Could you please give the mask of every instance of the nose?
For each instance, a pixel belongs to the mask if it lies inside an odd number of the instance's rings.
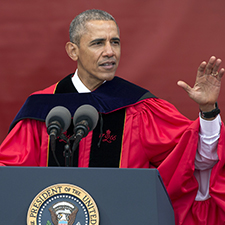
[[[105,47],[104,45],[104,49],[103,56],[110,57],[114,56],[114,54],[115,54],[112,46],[110,42],[106,42]]]

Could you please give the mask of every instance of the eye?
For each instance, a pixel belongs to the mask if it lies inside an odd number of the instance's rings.
[[[97,46],[102,45],[102,42],[100,41],[99,41],[92,43],[93,46]]]
[[[114,45],[120,45],[120,41],[118,40],[113,40],[111,43]]]

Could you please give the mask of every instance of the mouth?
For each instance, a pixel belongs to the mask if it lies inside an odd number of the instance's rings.
[[[105,69],[109,70],[113,68],[115,68],[113,67],[117,64],[116,63],[115,61],[105,61],[107,62],[103,62],[99,64],[99,66]]]

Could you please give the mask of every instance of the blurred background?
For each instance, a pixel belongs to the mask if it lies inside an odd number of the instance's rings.
[[[8,132],[9,125],[28,96],[33,92],[44,88],[58,81],[67,75],[75,71],[76,65],[67,55],[64,47],[69,38],[68,32],[70,23],[75,16],[85,10],[94,8],[105,10],[114,16],[120,28],[121,36],[122,54],[120,64],[116,74],[149,90],[158,97],[167,100],[176,106],[179,111],[190,119],[195,120],[198,116],[198,105],[190,99],[185,91],[176,85],[178,80],[183,80],[192,86],[195,81],[196,72],[199,65],[203,60],[207,60],[214,55],[224,60],[223,67],[225,67],[225,12],[225,0],[212,1],[208,0],[169,0],[116,0],[112,1],[106,0],[39,0],[35,1],[29,0],[1,0],[0,7],[0,143]],[[218,102],[222,117],[225,113],[225,77]]]

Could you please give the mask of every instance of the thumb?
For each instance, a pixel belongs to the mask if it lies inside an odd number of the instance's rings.
[[[188,84],[183,81],[179,81],[178,80],[177,85],[181,87],[189,94],[191,92],[191,88]]]

